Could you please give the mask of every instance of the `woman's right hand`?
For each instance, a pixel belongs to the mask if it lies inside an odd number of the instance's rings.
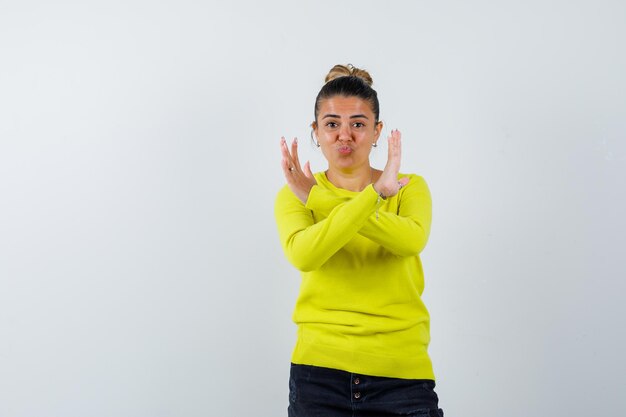
[[[291,154],[288,148],[285,138],[283,136],[280,143],[282,156],[281,164],[288,185],[293,193],[305,204],[308,198],[311,188],[317,183],[311,171],[309,162],[307,161],[304,166],[304,171],[301,167],[297,151],[297,138],[294,139],[291,145]]]
[[[409,181],[409,177],[404,177],[398,180],[398,176],[401,160],[401,133],[397,130],[392,130],[390,135],[388,138],[388,159],[385,167],[382,173],[378,179],[373,185],[376,192],[384,198],[392,197],[397,194],[402,187],[406,185]]]

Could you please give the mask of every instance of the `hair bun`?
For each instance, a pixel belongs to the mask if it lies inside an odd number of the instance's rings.
[[[371,75],[365,70],[354,67],[351,63],[346,65],[335,65],[328,73],[325,78],[326,83],[340,77],[349,76],[353,76],[359,78],[364,81],[367,85],[371,87],[373,83]]]

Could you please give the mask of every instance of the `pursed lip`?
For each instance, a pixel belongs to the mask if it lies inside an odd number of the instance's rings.
[[[341,154],[349,154],[353,152],[353,150],[350,146],[344,145],[337,147],[337,151]]]

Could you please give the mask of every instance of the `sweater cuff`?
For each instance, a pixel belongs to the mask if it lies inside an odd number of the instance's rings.
[[[363,191],[368,193],[372,195],[372,198],[376,198],[375,207],[377,209],[383,205],[385,200],[378,194],[374,188],[373,184],[369,184]]]
[[[309,192],[309,194],[305,203],[305,208],[314,211],[316,207],[315,203],[319,194],[320,186],[316,184],[316,185],[313,186]]]

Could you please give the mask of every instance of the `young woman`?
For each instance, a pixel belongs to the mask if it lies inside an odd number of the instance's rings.
[[[290,417],[322,416],[326,417],[343,416],[443,416],[435,390],[434,374],[427,350],[429,342],[429,314],[421,299],[424,283],[419,254],[426,245],[431,224],[431,200],[427,185],[420,176],[399,173],[401,157],[401,133],[393,129],[388,139],[388,159],[383,171],[371,167],[369,159],[371,149],[376,146],[383,126],[379,118],[379,104],[369,73],[351,66],[337,65],[331,69],[315,103],[315,121],[311,124],[316,143],[329,163],[327,170],[313,174],[308,163],[300,165],[296,138],[289,146],[281,139],[282,166],[287,184],[276,197],[275,214],[281,243],[288,260],[301,272],[302,282],[293,317],[298,327],[298,339],[292,358],[288,412]]]

